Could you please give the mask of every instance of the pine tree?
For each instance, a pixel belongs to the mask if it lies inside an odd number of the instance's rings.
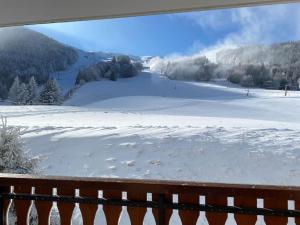
[[[19,79],[20,78],[16,77],[9,91],[9,95],[8,97],[11,102],[16,105],[23,105],[27,104],[28,100],[28,92],[27,87],[25,83],[20,83]]]
[[[37,103],[38,99],[38,87],[34,77],[33,75],[30,79],[30,80],[27,87],[28,93],[28,99],[27,104],[31,104],[30,105]]]
[[[14,81],[11,87],[10,88],[8,96],[8,99],[14,104],[18,104],[19,100],[18,99],[18,95],[20,87],[20,82],[18,77],[19,76],[15,77]]]
[[[24,83],[21,83],[19,88],[18,99],[18,103],[21,105],[26,105],[28,102],[29,97],[29,93],[27,87],[28,86]]]
[[[60,90],[58,85],[55,79],[52,79],[48,80],[40,94],[40,101],[42,104],[51,105],[57,105],[61,104],[61,99]]]

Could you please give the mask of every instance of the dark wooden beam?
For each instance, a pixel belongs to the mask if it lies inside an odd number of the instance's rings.
[[[184,12],[188,11],[238,7],[269,4],[274,4],[290,2],[297,2],[300,0],[217,0],[0,0],[0,26],[8,26],[30,24],[50,23],[55,22],[72,21],[98,19],[134,16],[164,13]]]

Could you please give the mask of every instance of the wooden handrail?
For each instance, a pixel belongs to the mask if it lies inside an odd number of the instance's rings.
[[[16,207],[16,215],[18,219],[18,225],[25,223],[31,201],[34,200],[40,217],[39,224],[47,224],[49,213],[53,202],[57,202],[61,218],[62,224],[69,224],[75,204],[79,203],[85,225],[93,224],[98,205],[102,204],[108,225],[116,225],[123,206],[126,206],[133,225],[142,225],[146,210],[141,208],[151,208],[157,224],[162,225],[167,225],[174,209],[178,210],[183,225],[196,224],[200,211],[206,211],[206,216],[210,225],[216,225],[225,224],[228,213],[234,213],[237,225],[255,224],[257,215],[264,215],[266,225],[287,224],[287,217],[295,217],[296,225],[300,224],[300,187],[294,186],[255,185],[241,184],[203,183],[186,181],[152,180],[103,178],[68,177],[10,174],[0,174],[0,213],[2,217],[0,225],[6,224],[6,214],[8,207],[9,199],[13,199]],[[265,208],[257,208],[257,199],[263,199]],[[234,200],[234,206],[228,206],[227,198],[231,196]],[[294,209],[288,209],[288,201],[294,201]],[[205,196],[205,204],[200,204],[200,196]],[[172,195],[178,195],[178,202],[173,202]],[[127,199],[122,199],[122,192],[127,192]],[[98,198],[98,191],[103,192],[103,198]],[[147,200],[147,194],[152,194],[152,201]],[[79,190],[79,196],[75,196],[75,190]],[[55,187],[58,195],[52,194]],[[10,187],[14,187],[13,194]],[[31,192],[35,187],[35,193]]]
[[[229,197],[241,196],[246,196],[260,198],[273,197],[287,199],[300,200],[300,186],[289,186],[267,185],[240,184],[218,183],[182,181],[169,180],[133,179],[106,178],[88,177],[56,176],[30,175],[0,173],[0,185],[11,185],[9,186],[19,185],[37,187],[52,187],[54,188],[67,187],[71,189],[80,189],[85,188],[102,190],[105,189],[123,191],[140,191],[149,193],[180,194],[188,193],[201,194],[211,194],[216,193],[225,195]]]

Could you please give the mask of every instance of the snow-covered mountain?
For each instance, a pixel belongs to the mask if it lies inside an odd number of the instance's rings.
[[[49,73],[57,71],[63,71],[78,60],[78,53],[72,48],[64,45],[42,34],[23,27],[11,27],[9,28],[4,28],[0,29],[0,83],[3,86],[10,86],[14,77],[19,76],[21,80],[26,81],[33,75],[39,83],[45,82],[48,78]]]
[[[24,27],[0,28],[0,98],[6,98],[10,87],[15,77],[18,76],[22,81],[27,82],[31,76],[34,76],[38,83],[41,84],[45,83],[49,77],[53,77],[57,79],[63,91],[65,92],[69,90],[74,86],[77,75],[79,71],[97,63],[100,61],[105,61],[109,60],[114,56],[122,55],[116,53],[94,52],[88,52],[68,46],[59,42],[40,33]],[[129,56],[132,60],[137,61],[140,57],[133,56]]]
[[[269,45],[258,45],[246,46],[238,48],[232,49],[225,49],[217,52],[216,57],[216,62],[222,64],[236,65],[243,64],[261,64],[263,63],[267,65],[279,65],[284,66],[284,65],[300,63],[300,40],[295,42],[291,42],[281,43]]]

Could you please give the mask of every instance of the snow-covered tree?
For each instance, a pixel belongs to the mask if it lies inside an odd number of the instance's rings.
[[[11,87],[10,88],[8,96],[8,98],[12,103],[17,104],[18,104],[19,101],[18,96],[19,96],[20,84],[19,77],[17,76],[14,80],[14,81]]]
[[[55,79],[49,79],[45,85],[43,89],[40,94],[40,103],[48,105],[57,105],[61,104],[62,97],[61,97],[60,93],[60,89]]]
[[[26,84],[24,83],[20,83],[19,79],[20,78],[16,77],[9,91],[9,99],[13,104],[20,105],[24,104],[23,105],[27,104],[27,103],[29,96],[29,95]]]
[[[21,139],[20,129],[15,127],[11,127],[7,125],[6,119],[2,118],[2,123],[0,126],[0,172],[21,173],[33,173],[36,166],[36,160],[28,157],[24,151],[24,145]]]
[[[35,172],[37,162],[37,158],[31,158],[26,154],[23,143],[21,137],[20,129],[16,127],[12,127],[7,125],[7,119],[2,118],[0,126],[0,173],[13,173],[30,174]],[[12,204],[11,209],[8,216],[9,224],[16,224],[16,220],[14,204]],[[37,216],[36,212],[31,211],[29,218],[30,218],[31,224],[36,225],[37,223]]]
[[[153,58],[150,62],[150,71],[157,72],[164,76],[168,77],[169,79],[182,80],[209,81],[213,76],[216,65],[212,63],[204,56],[199,56],[195,57],[187,57],[171,59],[165,60],[167,59]]]
[[[21,83],[20,86],[18,96],[18,104],[22,105],[26,105],[28,101],[29,97],[29,93],[27,87],[28,86],[24,83]]]
[[[33,75],[30,79],[30,80],[27,87],[28,93],[28,99],[27,103],[30,104],[35,104],[38,100],[38,86],[35,80],[34,76]]]

